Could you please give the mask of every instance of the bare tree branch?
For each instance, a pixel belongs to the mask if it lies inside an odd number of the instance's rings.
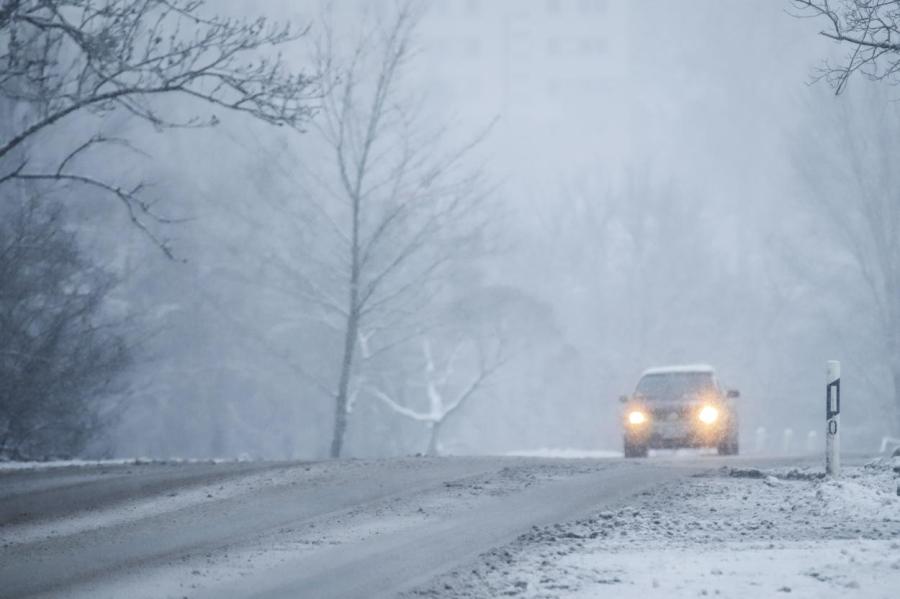
[[[101,114],[120,109],[159,128],[214,125],[219,121],[216,114],[177,121],[156,105],[160,96],[182,95],[198,100],[198,104],[244,114],[267,123],[299,129],[312,117],[317,90],[314,77],[291,72],[277,50],[305,35],[306,29],[296,30],[286,23],[270,23],[263,19],[242,21],[207,15],[204,3],[198,0],[110,0],[100,3],[83,0],[4,0],[0,10],[0,96],[28,109],[27,120],[0,133],[0,186],[16,180],[78,182],[112,194],[126,204],[131,221],[171,257],[171,249],[148,228],[145,216],[158,223],[166,220],[150,215],[148,202],[137,197],[142,185],[126,192],[96,172],[73,175],[66,170],[81,154],[112,144],[128,144],[125,140],[108,138],[98,133],[79,143],[55,165],[25,172],[27,155],[51,144],[44,134],[75,114]],[[5,170],[2,163],[13,160],[17,166]]]
[[[422,350],[422,371],[423,385],[428,402],[428,411],[421,411],[401,404],[379,388],[372,386],[369,391],[394,412],[409,419],[428,424],[431,430],[428,451],[429,455],[436,455],[439,450],[439,438],[442,427],[451,416],[457,412],[474,396],[485,387],[488,382],[508,360],[505,344],[502,337],[481,339],[459,340],[453,344],[452,348],[440,367],[435,358],[430,339],[426,337],[420,338]],[[465,346],[469,346],[477,356],[474,373],[467,372],[459,373],[455,367]],[[460,380],[465,380],[468,375],[470,378],[450,401],[445,397],[449,389],[460,386]],[[489,344],[494,346],[492,350],[487,349]]]
[[[851,76],[858,71],[869,79],[895,81],[900,73],[900,0],[793,0],[793,4],[799,11],[798,16],[826,18],[830,29],[820,31],[820,35],[844,45],[849,45],[851,50],[843,64],[833,65],[826,62],[819,73],[819,77],[826,79],[838,95],[844,90]]]

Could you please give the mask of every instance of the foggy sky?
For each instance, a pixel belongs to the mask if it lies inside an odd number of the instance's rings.
[[[820,232],[802,228],[793,216],[801,188],[794,165],[798,138],[813,130],[809,108],[839,101],[824,84],[811,84],[814,68],[836,49],[816,34],[820,24],[790,17],[788,3],[739,1],[433,0],[423,17],[418,38],[421,50],[405,83],[418,92],[434,117],[451,121],[454,140],[471,139],[494,123],[479,152],[497,189],[493,196],[504,216],[495,229],[507,249],[476,264],[478,272],[492,284],[512,286],[547,307],[557,332],[507,371],[490,395],[473,403],[448,432],[448,447],[463,453],[498,452],[541,446],[619,447],[616,397],[631,391],[641,370],[664,362],[712,362],[726,383],[743,391],[745,446],[758,425],[776,434],[789,425],[801,436],[818,428],[823,360],[842,357],[839,315],[813,303],[827,291],[793,280],[776,249]],[[260,164],[260,147],[286,159],[310,151],[306,142],[237,118],[214,130],[180,132],[164,137],[142,132],[155,160],[148,165],[174,197],[191,196],[190,203],[166,202],[175,212],[186,210],[193,221],[171,232],[189,258],[188,265],[168,265],[153,256],[157,275],[174,281],[171,303],[200,301],[203,293],[226,297],[239,320],[243,309],[269,319],[254,270],[264,249],[279,246],[254,195],[287,192],[292,185]],[[263,361],[252,367],[253,390],[233,401],[237,421],[261,417],[289,423],[273,442],[256,423],[241,432],[231,429],[221,451],[283,457],[318,455],[328,435],[329,404],[283,368]],[[351,428],[352,453],[414,452],[422,431],[369,405]],[[205,431],[177,433],[162,443],[141,434],[137,416],[126,416],[118,435],[119,451],[160,454],[206,452]],[[226,9],[235,16],[265,10],[269,16],[311,23],[310,39],[317,34],[318,3],[284,1],[259,4],[230,0]],[[336,1],[335,21],[345,33],[378,16],[388,3]],[[240,329],[224,322],[221,329],[192,337],[198,362],[215,361],[213,346],[241,343]],[[803,324],[796,331],[774,322],[772,313],[785,296],[790,317]],[[222,413],[214,391],[207,407],[191,407],[191,418],[208,425],[207,411]],[[635,235],[641,201],[650,215],[644,240]],[[300,41],[290,60],[309,65],[310,44]],[[171,396],[150,412],[180,412]],[[234,274],[218,274],[213,264],[225,255]],[[639,248],[648,255],[644,272],[635,268]],[[154,364],[166,364],[166,351],[155,351]],[[887,393],[876,379],[866,392]],[[846,376],[852,389],[857,377],[852,370]]]

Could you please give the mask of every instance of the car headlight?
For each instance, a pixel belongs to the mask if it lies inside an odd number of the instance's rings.
[[[699,413],[698,417],[700,421],[706,424],[711,424],[717,421],[719,414],[719,410],[713,406],[707,405],[702,408]]]
[[[632,425],[639,425],[645,423],[647,420],[647,415],[641,411],[636,410],[632,411],[628,414],[628,422]]]

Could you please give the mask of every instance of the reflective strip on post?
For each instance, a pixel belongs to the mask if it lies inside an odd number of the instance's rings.
[[[840,476],[840,448],[839,439],[840,417],[840,362],[832,360],[827,362],[826,377],[826,474],[833,476]]]

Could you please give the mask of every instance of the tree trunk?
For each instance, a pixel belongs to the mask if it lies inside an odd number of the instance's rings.
[[[330,457],[337,458],[341,456],[348,418],[348,403],[350,379],[353,373],[354,360],[360,322],[359,321],[362,308],[359,304],[360,256],[359,236],[361,203],[360,198],[360,190],[362,182],[362,170],[357,177],[356,187],[352,194],[352,242],[350,250],[351,266],[350,270],[348,306],[343,355],[336,397],[334,426]]]
[[[900,436],[900,364],[896,358],[895,359],[892,365],[893,387],[894,427],[893,433]]]
[[[890,304],[888,316],[884,325],[887,336],[887,341],[886,345],[888,366],[891,374],[893,387],[892,401],[893,414],[888,415],[889,422],[891,422],[891,434],[900,435],[900,329],[900,308]],[[890,287],[889,291],[894,291],[895,287]]]
[[[890,420],[893,424],[892,434],[900,436],[900,273],[900,259],[895,259],[887,262],[883,270],[885,281],[885,301],[887,308],[887,318],[884,326],[888,336],[888,362],[892,377],[893,389],[893,416]],[[900,224],[900,210],[894,214],[896,220]]]
[[[442,421],[437,421],[432,424],[429,443],[426,454],[429,456],[437,456],[439,452],[438,447],[441,427],[443,423]]]
[[[358,316],[355,309],[351,309],[347,322],[342,362],[336,397],[335,413],[333,435],[330,453],[330,457],[337,458],[341,456],[344,438],[347,426],[347,408],[350,378],[352,374],[356,341],[358,333]]]

